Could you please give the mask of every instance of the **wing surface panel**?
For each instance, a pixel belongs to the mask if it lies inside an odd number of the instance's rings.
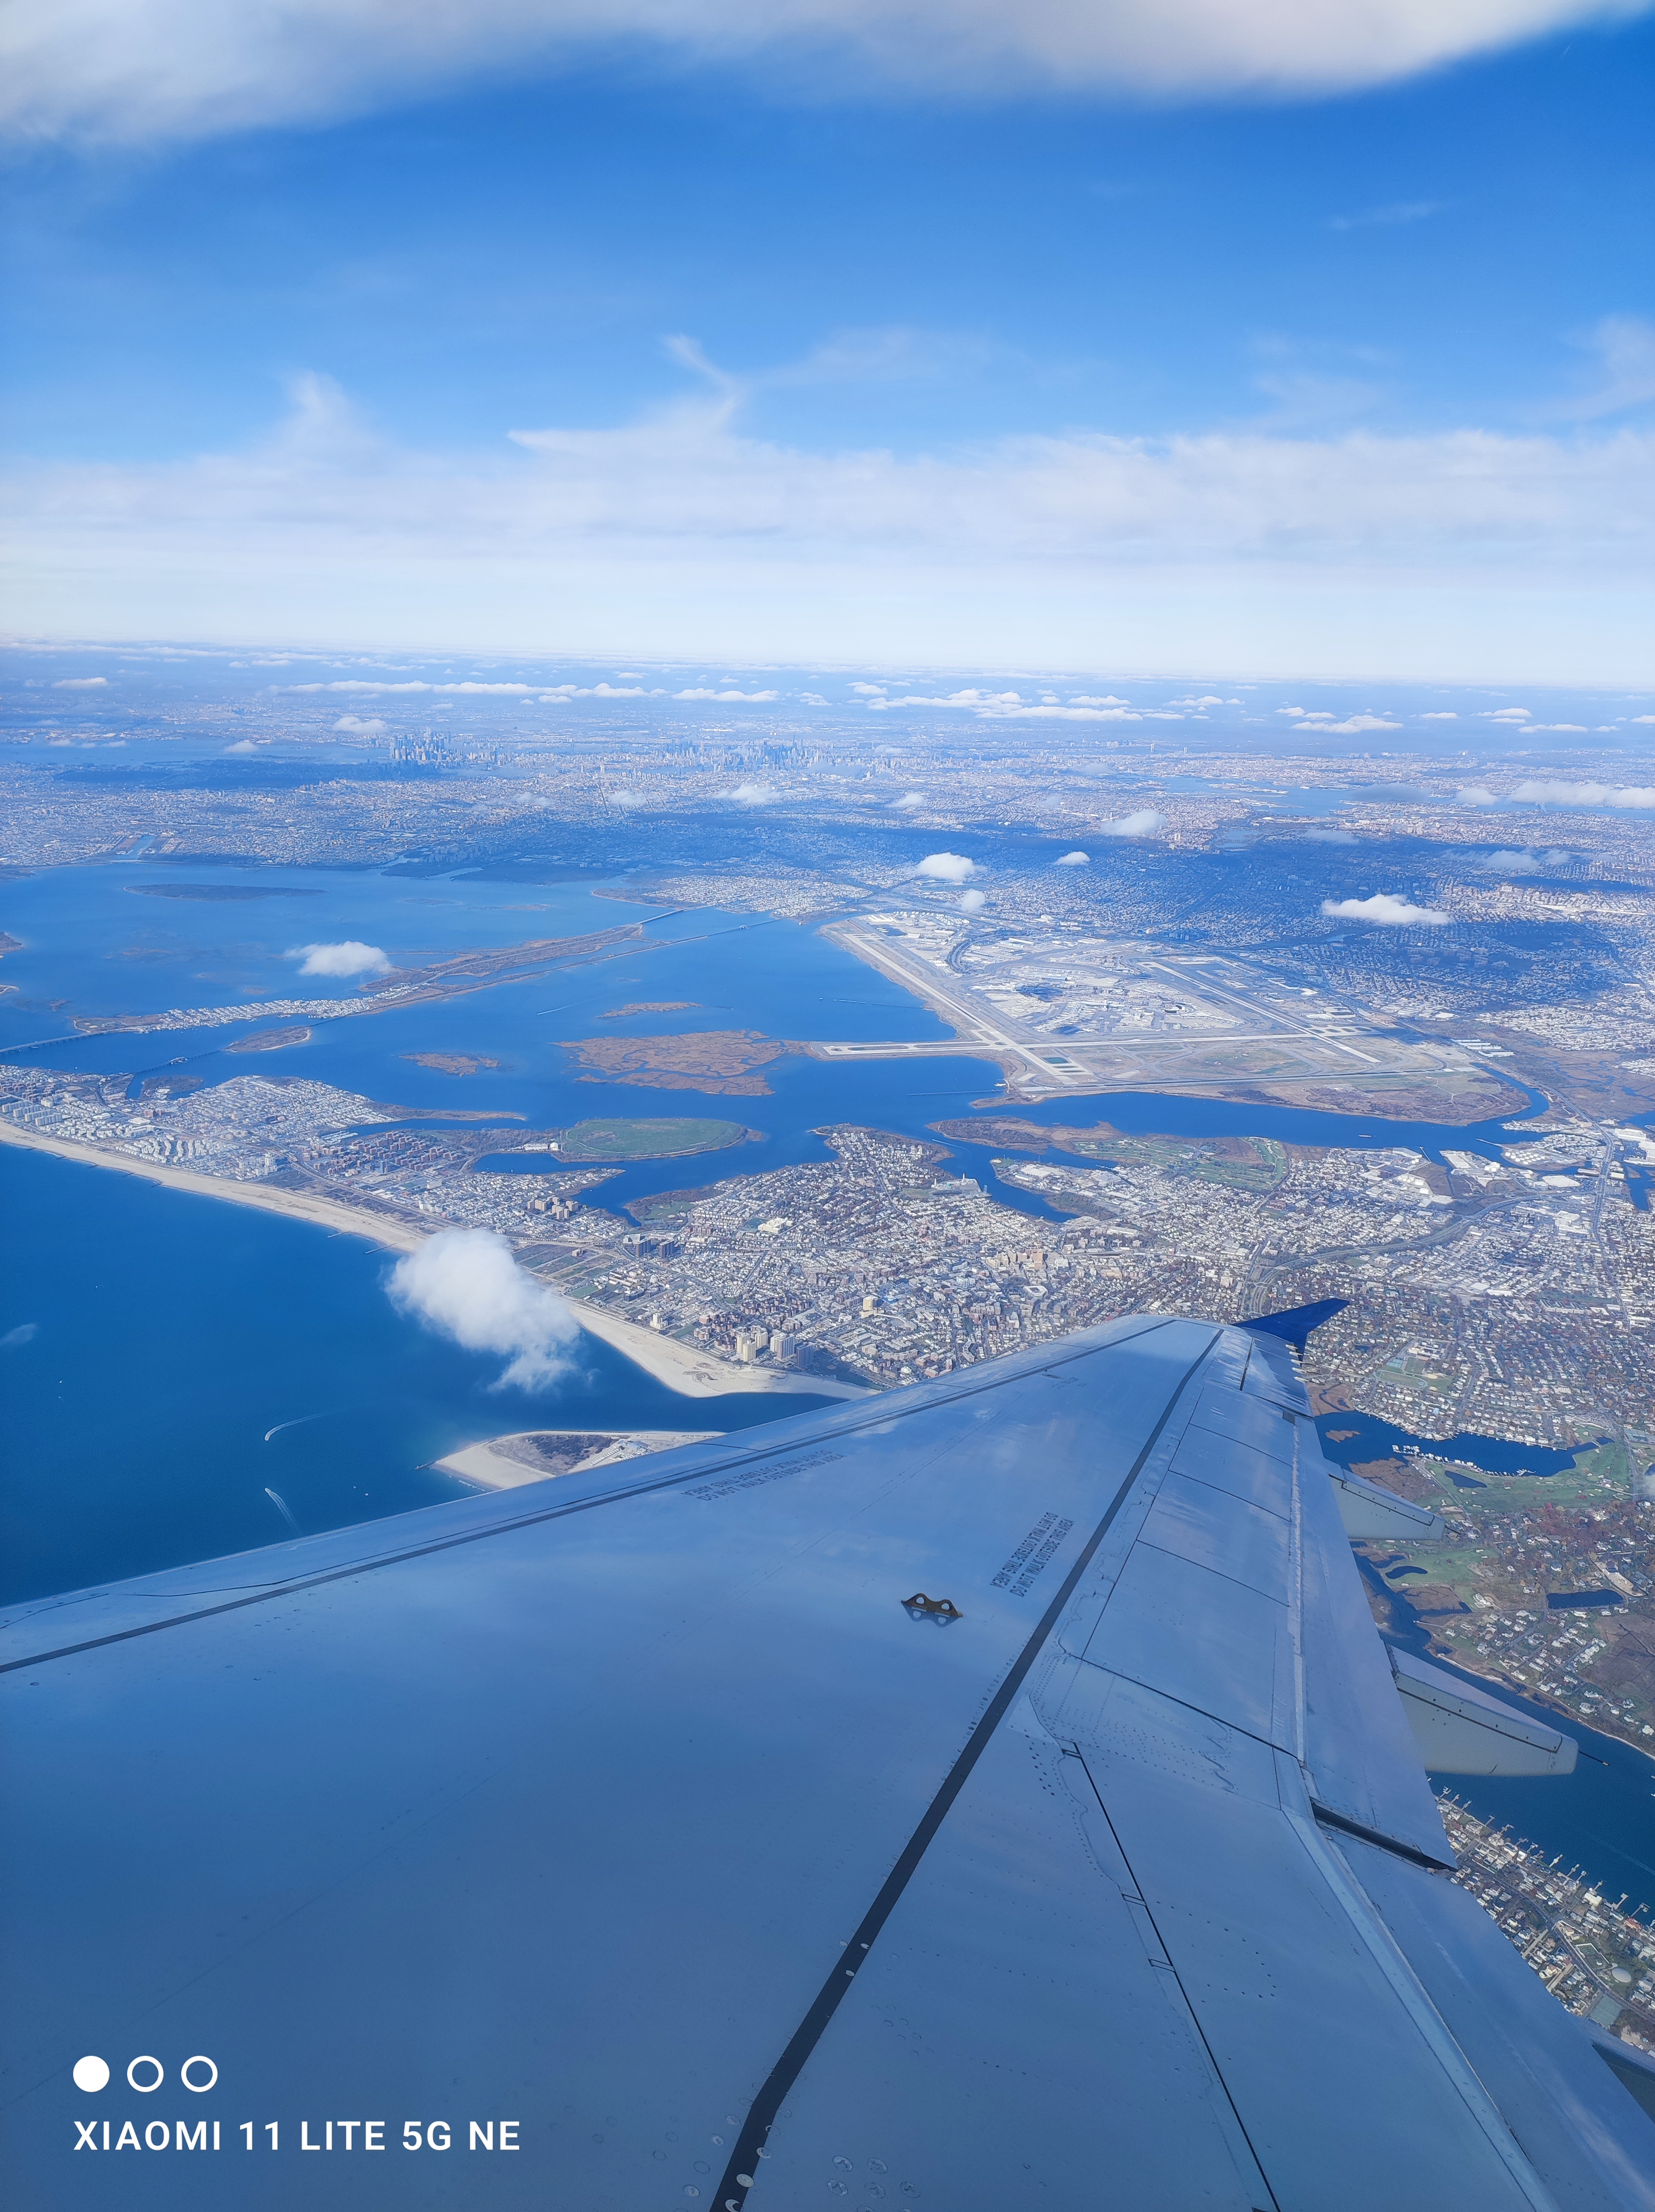
[[[1477,1909],[1421,1865],[1447,1850],[1361,1588],[1290,1358],[1234,1329],[1147,1318],[876,1401],[776,1423],[763,1431],[22,1610],[0,1633],[13,1814],[1,1904],[15,1991],[3,2075],[8,2164],[27,2203],[104,2207],[110,2179],[69,2142],[89,2111],[154,2121],[167,2097],[74,2090],[66,2070],[81,2051],[213,2054],[221,2086],[189,2107],[237,2130],[218,2158],[139,2156],[120,2172],[123,2206],[208,2207],[250,2207],[487,2204],[788,2212],[800,2203],[1107,2203],[1290,2211],[1649,2206],[1615,2099],[1650,2124],[1537,1983],[1484,2063],[1463,2017],[1506,1987],[1464,1931]],[[454,2152],[306,2157],[296,2137],[348,2116],[454,2124]],[[462,2125],[516,2118],[524,2151],[482,2171]],[[1606,2138],[1579,2197],[1557,2165],[1577,2128]],[[1314,1806],[1395,1842],[1389,1851],[1331,1841]],[[241,2121],[279,2121],[288,2150],[243,2152]],[[1550,2101],[1514,2135],[1513,2096]]]
[[[1335,1846],[1374,1904],[1465,2056],[1498,2100],[1526,2154],[1546,2174],[1559,2205],[1570,2212],[1610,2212],[1610,2208],[1655,2206],[1655,2123],[1594,2047],[1630,2070],[1636,2055],[1565,2013],[1466,1893],[1390,1853],[1343,1837]]]
[[[1305,1757],[1313,1798],[1343,1817],[1443,1864],[1454,1863],[1448,1843],[1357,1573],[1331,1484],[1307,1478],[1300,1486],[1302,1541],[1301,1637],[1304,1672]],[[1306,1477],[1313,1472],[1313,1432],[1306,1423]]]
[[[751,2204],[847,2206],[853,2212],[888,2212],[890,2206],[1152,2206],[1155,2212],[1249,2212],[1271,2199],[1155,1930],[1127,1897],[1131,1884],[1085,1777],[1024,1706],[999,1729],[781,2111]]]

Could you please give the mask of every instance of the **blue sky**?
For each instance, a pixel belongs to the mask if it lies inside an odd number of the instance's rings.
[[[45,635],[140,635],[793,659],[876,659],[1625,684],[1647,677],[1646,588],[1655,347],[1648,283],[1653,21],[1634,12],[1376,82],[1324,90],[1028,80],[996,98],[991,79],[849,49],[815,71],[661,50],[642,38],[619,58],[566,46],[522,67],[485,50],[446,54],[413,86],[311,62],[275,104],[306,112],[246,117],[195,62],[118,96],[50,53],[10,177],[9,433],[25,538],[23,627]],[[175,15],[192,0],[131,0],[127,13]]]

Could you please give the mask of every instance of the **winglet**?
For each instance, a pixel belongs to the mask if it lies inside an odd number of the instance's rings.
[[[1310,1334],[1344,1310],[1351,1302],[1345,1298],[1329,1298],[1316,1303],[1255,1317],[1235,1325],[1252,1333],[1273,1336],[1286,1341],[1302,1357]]]

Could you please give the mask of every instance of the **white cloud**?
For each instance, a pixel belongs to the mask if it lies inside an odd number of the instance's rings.
[[[1344,829],[1331,826],[1309,828],[1303,834],[1306,841],[1328,844],[1350,845],[1357,842],[1353,832]]]
[[[825,696],[810,692],[802,692],[797,695],[799,703],[817,707],[826,707],[830,703]]]
[[[1153,834],[1165,826],[1165,818],[1161,813],[1151,809],[1142,809],[1103,824],[1104,834],[1118,837],[1137,837]]]
[[[1517,725],[1526,724],[1531,718],[1531,709],[1518,707],[1509,707],[1501,709],[1484,711],[1479,717],[1494,721]]]
[[[925,794],[918,791],[908,791],[891,802],[896,809],[909,811],[924,807],[928,803]]]
[[[1638,725],[1646,725],[1655,724],[1655,714],[1643,714],[1629,718],[1632,722]]]
[[[0,1348],[20,1348],[32,1341],[39,1333],[39,1324],[31,1322],[16,1325],[0,1337]]]
[[[387,1281],[388,1294],[398,1309],[469,1350],[512,1355],[494,1387],[543,1390],[573,1370],[579,1325],[567,1301],[522,1269],[504,1238],[488,1229],[442,1231],[397,1261]]]
[[[1427,712],[1420,719],[1423,720],[1441,721],[1458,719],[1458,714],[1452,710]]]
[[[156,635],[188,604],[197,634],[268,644],[300,634],[345,647],[514,653],[537,636],[550,602],[573,650],[604,650],[627,631],[656,653],[753,660],[979,659],[986,637],[1003,663],[1082,664],[1109,637],[1173,666],[1198,629],[1203,650],[1252,675],[1290,665],[1319,678],[1366,665],[1379,636],[1398,676],[1643,684],[1639,567],[1655,550],[1655,439],[1632,432],[1519,438],[1474,430],[1416,436],[1287,437],[1230,431],[1138,440],[1089,432],[1008,437],[929,452],[802,451],[742,433],[738,396],[700,394],[611,429],[530,429],[485,458],[398,450],[371,432],[325,379],[307,378],[288,422],[248,449],[157,463],[49,462],[16,471],[12,497],[22,557],[11,618],[36,635]],[[979,717],[1131,717],[1130,706],[1050,708],[984,688],[910,702]],[[337,696],[460,691],[388,673],[324,684]]]
[[[1069,702],[1073,707],[1123,708],[1131,706],[1130,701],[1111,695],[1093,696],[1086,695],[1073,695]],[[1180,702],[1173,703],[1185,705],[1197,702]]]
[[[852,694],[871,697],[881,697],[889,689],[887,685],[858,681],[852,683],[849,688]]]
[[[970,916],[982,912],[986,904],[986,895],[979,890],[967,890],[961,894],[959,902],[961,910]]]
[[[1278,714],[1295,718],[1301,726],[1325,734],[1356,734],[1369,731],[1393,731],[1402,726],[1397,721],[1367,714],[1354,714],[1343,720],[1335,720],[1328,710],[1306,710],[1295,706],[1276,709]]]
[[[387,726],[384,720],[377,718],[361,718],[351,714],[338,718],[332,726],[336,732],[345,732],[368,734],[382,733]]]
[[[1323,900],[1320,911],[1325,917],[1356,920],[1388,927],[1420,926],[1441,926],[1450,920],[1442,910],[1415,904],[1397,895],[1380,893],[1365,899],[1352,897],[1342,901]]]
[[[52,688],[66,689],[86,689],[106,687],[110,679],[101,675],[86,678],[56,679]]]
[[[963,883],[975,872],[976,863],[969,858],[944,851],[928,855],[918,863],[913,872],[920,877],[955,883]]]
[[[1061,866],[1075,867],[1090,865],[1090,854],[1082,850],[1076,849],[1058,857],[1052,865]]]
[[[642,803],[640,795],[627,788],[616,788],[609,791],[606,795],[607,803],[612,806],[624,810],[635,806]]]
[[[1118,0],[1110,7],[1077,7],[1057,0],[919,0],[896,12],[876,0],[430,0],[413,11],[388,0],[275,0],[263,8],[224,8],[215,0],[62,0],[15,10],[0,119],[24,137],[86,137],[130,142],[206,136],[361,112],[486,76],[545,72],[621,42],[677,64],[758,59],[787,88],[894,84],[937,94],[1008,94],[1033,88],[1124,90],[1164,99],[1231,93],[1294,96],[1391,82],[1470,54],[1494,51],[1571,22],[1622,19],[1641,12],[1638,0],[1373,0],[1364,5],[1235,7],[1232,0]]]
[[[434,684],[421,680],[391,682],[361,679],[344,679],[328,682],[314,682],[271,688],[293,693],[340,692],[365,694],[429,693],[433,695],[494,694],[521,696],[533,692],[538,687],[521,683],[465,681]]]
[[[1455,794],[1458,803],[1465,805],[1490,806],[1500,804],[1500,796],[1486,786],[1473,786],[1459,787]]]
[[[771,804],[781,796],[780,793],[775,788],[756,781],[743,781],[723,796],[743,805],[754,806]]]
[[[1655,787],[1612,787],[1595,782],[1572,783],[1532,779],[1518,783],[1508,795],[1513,801],[1580,807],[1635,810],[1655,808]]]
[[[357,940],[345,940],[333,943],[315,943],[290,948],[283,957],[300,961],[300,975],[310,976],[345,977],[368,973],[385,973],[392,964],[383,950]]]
[[[250,738],[246,738],[230,744],[224,749],[226,755],[246,755],[255,753],[258,749],[256,743]]]
[[[1584,420],[1616,413],[1655,399],[1655,325],[1635,316],[1614,316],[1603,318],[1584,341],[1586,349],[1597,356],[1597,375],[1584,390],[1555,404],[1548,412],[1567,419]]]
[[[559,703],[573,697],[627,698],[665,696],[660,689],[652,691],[642,686],[614,686],[604,681],[592,686],[565,684],[539,693],[538,703]]]
[[[1543,853],[1526,848],[1495,850],[1479,859],[1476,864],[1482,871],[1503,875],[1538,873],[1553,869],[1571,860],[1573,855],[1566,848],[1550,848]]]
[[[779,693],[773,690],[744,692],[736,689],[718,690],[702,687],[682,690],[671,695],[675,700],[724,702],[770,702],[779,699]]]

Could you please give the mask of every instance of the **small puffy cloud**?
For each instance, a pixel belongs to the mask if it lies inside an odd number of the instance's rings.
[[[701,687],[684,690],[671,695],[675,700],[724,702],[765,703],[776,701],[780,695],[774,690],[744,692],[736,689],[717,690]]]
[[[354,732],[365,735],[382,732],[387,726],[383,720],[376,718],[364,718],[348,714],[337,719],[332,726],[336,732]]]
[[[924,793],[916,791],[908,791],[890,803],[898,810],[911,811],[923,807],[928,803]]]
[[[1304,832],[1305,841],[1335,845],[1351,845],[1356,842],[1354,833],[1347,830],[1332,826],[1310,828]]]
[[[641,803],[640,794],[627,788],[616,788],[609,791],[605,794],[607,803],[610,805],[623,810],[636,806]]]
[[[224,749],[226,755],[247,755],[254,753],[258,749],[254,740],[250,738],[246,738],[230,744]]]
[[[1459,787],[1455,795],[1458,803],[1464,805],[1492,806],[1500,803],[1498,794],[1487,787],[1481,785]]]
[[[913,872],[921,877],[952,883],[965,883],[976,871],[976,863],[969,858],[944,851],[925,856],[918,865]]]
[[[884,694],[888,687],[882,684],[860,682],[854,682],[848,687],[853,695],[868,697],[879,697]]]
[[[810,692],[802,692],[797,696],[799,702],[813,707],[826,707],[830,703],[825,696]]]
[[[1173,700],[1167,702],[1171,707],[1202,710],[1214,707],[1239,706],[1244,703],[1239,699],[1224,699],[1214,694]]]
[[[1484,711],[1478,717],[1500,723],[1518,724],[1526,723],[1531,719],[1531,710],[1519,707],[1509,707],[1502,709]]]
[[[1073,695],[1068,702],[1074,707],[1112,708],[1125,707],[1131,705],[1130,701],[1112,695]],[[1196,702],[1184,702],[1176,704],[1189,704]]]
[[[369,973],[387,973],[392,964],[383,950],[357,940],[345,940],[334,943],[314,943],[289,949],[284,957],[300,961],[299,973],[304,976],[346,977]]]
[[[1070,867],[1090,866],[1090,855],[1083,850],[1076,849],[1058,857],[1054,862],[1055,866]]]
[[[1530,723],[1525,726],[1527,730],[1537,732],[1557,732],[1583,734],[1586,732],[1586,726],[1559,722],[1550,723]]]
[[[32,1322],[16,1325],[0,1337],[0,1349],[20,1348],[32,1341],[39,1333],[39,1324]]]
[[[1278,714],[1294,719],[1300,726],[1324,734],[1357,734],[1370,731],[1393,731],[1402,726],[1397,720],[1367,713],[1355,714],[1342,720],[1335,720],[1330,710],[1308,710],[1298,706],[1284,706],[1275,710]]]
[[[1629,810],[1655,809],[1655,787],[1611,787],[1597,782],[1573,783],[1531,779],[1519,783],[1508,795],[1513,801],[1581,807],[1609,807]]]
[[[756,781],[743,781],[723,796],[743,805],[754,806],[773,804],[781,794],[775,788]]]
[[[1155,834],[1165,826],[1165,817],[1153,809],[1141,809],[1104,824],[1104,834],[1117,837],[1137,837]]]
[[[1323,900],[1320,910],[1325,918],[1361,921],[1385,927],[1441,926],[1451,918],[1440,909],[1418,905],[1394,894],[1380,893],[1365,899],[1351,897],[1342,901]]]
[[[970,916],[982,912],[986,904],[986,895],[979,890],[968,890],[962,893],[959,902],[961,910]]]
[[[66,689],[106,688],[109,680],[102,675],[85,678],[57,679],[52,688]]]
[[[1496,850],[1479,859],[1476,865],[1485,872],[1503,874],[1534,874],[1564,865],[1572,860],[1573,855],[1567,848],[1551,848],[1543,852],[1525,848]]]
[[[494,1388],[545,1389],[572,1370],[579,1326],[567,1302],[519,1267],[504,1237],[488,1229],[441,1231],[396,1263],[386,1287],[393,1304],[429,1328],[471,1351],[512,1355]]]
[[[1655,724],[1655,714],[1642,714],[1629,718],[1632,723],[1641,726]]]
[[[1436,721],[1443,721],[1459,719],[1456,711],[1451,710],[1443,710],[1425,713],[1420,719],[1423,720]]]

